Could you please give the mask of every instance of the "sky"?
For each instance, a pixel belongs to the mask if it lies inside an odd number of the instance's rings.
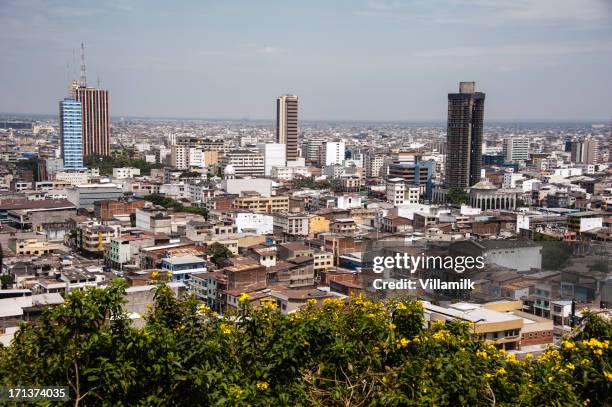
[[[300,120],[446,120],[448,92],[457,92],[459,81],[476,81],[477,90],[486,93],[486,120],[609,120],[612,116],[612,0],[406,0],[210,1],[106,0],[102,1],[56,0],[0,0],[0,112],[56,114],[60,98],[66,97],[69,79],[78,79],[80,67],[80,43],[85,42],[88,84],[110,90],[111,116],[274,119],[277,95],[294,93],[300,97]]]

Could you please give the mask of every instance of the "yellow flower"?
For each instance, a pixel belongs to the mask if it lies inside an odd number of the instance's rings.
[[[152,309],[152,304],[148,303],[147,305],[146,303],[146,308],[148,309]]]
[[[486,351],[480,351],[480,350],[476,352],[476,356],[482,359],[488,359],[488,355]]]
[[[512,354],[508,353],[507,355],[506,353],[506,361],[509,363],[514,364],[518,363],[518,362],[514,354]]]
[[[232,328],[230,325],[223,323],[220,326],[220,328],[221,332],[225,335],[229,335],[231,334],[233,329]]]
[[[397,343],[397,348],[403,348],[407,346],[410,342],[410,340],[406,338],[401,338]]]
[[[595,349],[593,350],[594,354],[595,354],[599,356],[601,356],[603,354],[603,350],[601,349]]]
[[[199,307],[199,311],[203,313],[210,311],[210,307],[208,305],[204,304],[200,304]]]
[[[250,297],[247,293],[242,293],[239,298],[239,302],[244,303],[248,301],[249,301]]]
[[[604,376],[608,381],[612,381],[612,372],[608,372],[604,371]]]
[[[391,322],[388,326],[388,327],[390,330],[394,330],[396,329],[396,325],[392,323]]]
[[[396,308],[398,310],[403,310],[407,309],[407,308],[404,303],[399,303]]]
[[[497,369],[496,373],[500,375],[505,375],[507,373],[505,369],[506,368],[500,367],[502,368]]]
[[[437,332],[432,335],[433,339],[437,341],[444,341],[450,338],[450,332],[447,330],[443,329]]]
[[[167,272],[166,275],[167,278],[171,278],[173,274],[171,273],[173,272]]]
[[[588,406],[590,403],[590,399],[586,399],[583,403],[584,406]]]
[[[312,306],[316,305],[317,301],[314,299],[308,299],[307,302],[307,304]]]
[[[151,278],[153,279],[157,278],[157,277],[159,273],[156,271],[155,271],[151,273]]]
[[[566,350],[570,350],[575,348],[575,344],[573,342],[565,341],[562,344],[563,348]]]
[[[491,378],[493,376],[489,373],[485,373],[484,377],[487,379]]]
[[[269,301],[265,301],[263,304],[263,308],[269,310],[276,310],[278,307],[276,303],[277,302]]]
[[[571,363],[568,363],[566,366],[566,367],[568,370],[572,370],[572,372],[575,368],[575,365]]]
[[[525,360],[529,360],[533,358],[533,354],[529,353],[528,352],[525,356]]]
[[[257,385],[256,385],[259,390],[264,391],[268,389],[269,385],[267,382],[258,382]]]

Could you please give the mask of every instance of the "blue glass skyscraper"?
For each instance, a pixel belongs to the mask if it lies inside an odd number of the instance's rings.
[[[80,101],[72,99],[66,98],[60,102],[60,123],[61,145],[64,168],[65,171],[82,171],[86,169],[83,163],[82,111],[82,105]]]

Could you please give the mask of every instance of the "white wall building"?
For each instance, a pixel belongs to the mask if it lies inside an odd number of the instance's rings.
[[[264,174],[267,176],[271,176],[272,171],[273,167],[284,167],[286,164],[286,145],[281,143],[262,143],[257,145],[257,149],[264,157]]]
[[[120,168],[113,168],[113,178],[119,179],[123,179],[132,178],[140,175],[140,169],[131,167],[122,167]]]
[[[238,232],[241,233],[247,230],[254,230],[256,234],[260,235],[273,234],[273,216],[268,214],[260,213],[241,212],[236,214],[235,223]]]
[[[323,146],[322,150],[323,158],[322,163],[326,166],[337,164],[343,164],[345,157],[345,142],[326,142]]]

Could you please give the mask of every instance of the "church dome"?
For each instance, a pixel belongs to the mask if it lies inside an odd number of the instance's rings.
[[[489,181],[487,180],[481,180],[481,181],[477,183],[470,188],[473,190],[497,190],[498,188]]]

